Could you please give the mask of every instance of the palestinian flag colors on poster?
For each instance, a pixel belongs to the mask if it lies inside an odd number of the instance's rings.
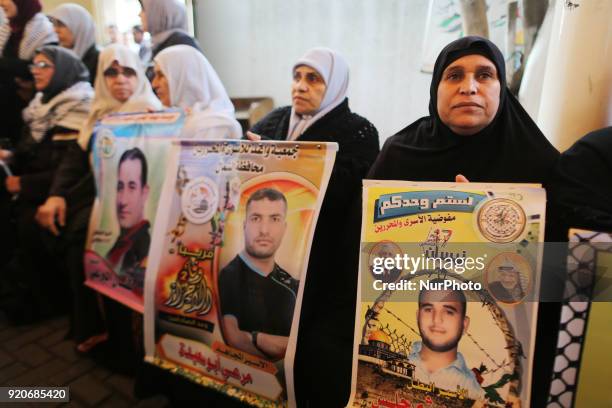
[[[165,177],[171,140],[178,138],[184,122],[184,113],[179,110],[170,110],[165,112],[112,114],[101,120],[95,128],[92,145],[93,163],[97,195],[91,215],[85,254],[86,285],[138,312],[143,313],[143,289],[151,236],[158,211],[157,207]]]
[[[337,150],[336,143],[256,142],[242,141],[210,142],[180,141],[173,145],[172,160],[165,169],[169,175],[164,185],[148,264],[145,287],[145,338],[146,360],[202,385],[255,406],[272,407],[294,405],[292,369],[302,296],[312,237]]]
[[[365,180],[364,184],[359,282],[353,357],[352,391],[349,407],[508,407],[529,406],[531,370],[534,353],[541,260],[545,210],[545,191],[537,185],[458,183],[424,183]]]

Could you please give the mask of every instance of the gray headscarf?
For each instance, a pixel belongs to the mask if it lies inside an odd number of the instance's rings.
[[[71,3],[61,5],[47,15],[52,18],[59,21],[69,29],[73,36],[74,40],[74,44],[72,49],[79,58],[83,58],[88,49],[95,44],[95,26],[92,18],[85,8],[79,5]]]
[[[53,63],[55,67],[54,73],[48,85],[42,92],[43,93],[42,102],[46,103],[61,92],[69,88],[76,83],[89,80],[89,73],[87,69],[76,54],[72,51],[59,46],[49,45],[41,48],[36,51],[35,55],[42,54],[49,58]]]
[[[325,82],[326,88],[324,97],[318,110],[312,115],[300,115],[296,113],[294,108],[292,108],[288,131],[287,140],[295,140],[301,136],[308,128],[344,101],[347,93],[349,81],[349,70],[347,62],[340,54],[333,50],[321,47],[317,47],[309,50],[293,65],[293,72],[299,66],[304,65],[316,70],[322,77]]]
[[[176,32],[180,32],[187,33],[187,15],[185,5],[177,0],[142,0],[141,3],[145,12],[146,17],[147,31],[152,35],[152,42],[154,47],[162,43],[171,35]]]

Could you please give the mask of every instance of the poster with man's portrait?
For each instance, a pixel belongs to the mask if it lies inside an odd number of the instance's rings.
[[[364,184],[359,283],[353,356],[352,392],[349,407],[513,407],[528,406],[530,399],[531,369],[534,356],[537,297],[539,291],[545,204],[545,193],[538,185],[461,183],[423,183],[365,180]]]
[[[97,191],[97,195],[91,217],[85,255],[86,285],[139,312],[143,313],[143,288],[151,237],[157,213],[157,207],[166,173],[166,165],[171,141],[180,133],[185,117],[181,111],[165,111],[167,112],[116,114],[107,116],[96,126],[92,142],[93,166]]]
[[[300,306],[312,236],[335,157],[337,144],[318,143],[226,141],[181,141],[173,144],[173,160],[168,166],[168,173],[176,175],[167,179],[162,193],[148,266],[145,290],[145,344],[147,360],[202,385],[256,406],[285,406],[293,397],[291,366],[295,349]]]

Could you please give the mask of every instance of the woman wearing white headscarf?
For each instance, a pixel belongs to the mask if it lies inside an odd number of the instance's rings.
[[[89,71],[90,77],[90,81],[93,85],[96,77],[99,52],[95,43],[95,25],[91,16],[85,8],[77,4],[71,3],[67,3],[59,6],[48,14],[53,23],[54,28],[59,40],[61,46],[70,49],[80,58]]]
[[[140,0],[142,8],[140,15],[143,30],[149,32],[152,37],[152,56],[153,58],[164,49],[174,45],[187,45],[200,50],[197,41],[187,33],[187,13],[184,3],[177,0]]]
[[[180,137],[189,138],[225,139],[238,139],[242,137],[242,130],[235,118],[234,108],[215,70],[206,58],[198,51],[192,47],[185,45],[176,45],[161,51],[155,58],[155,75],[152,84],[155,91],[165,107],[179,107],[188,110],[188,116]]]
[[[345,59],[335,51],[325,48],[315,48],[310,50],[293,65],[292,105],[274,110],[252,128],[249,138],[258,138],[253,133],[264,138],[282,140],[337,142],[339,149],[319,217],[313,240],[303,301],[295,363],[296,395],[301,404],[313,406],[336,406],[345,405],[345,401],[326,400],[321,393],[320,384],[335,390],[342,388],[344,379],[332,372],[325,378],[321,378],[320,366],[324,359],[344,358],[343,367],[350,366],[350,354],[342,353],[343,347],[334,348],[339,342],[334,334],[344,322],[332,322],[334,310],[325,305],[336,305],[335,292],[344,285],[338,253],[339,246],[338,239],[348,221],[348,209],[360,192],[361,182],[379,152],[378,132],[368,120],[350,111],[346,95],[349,82],[349,70]],[[328,333],[324,339],[320,339],[321,333]]]
[[[91,208],[95,195],[95,188],[89,161],[90,141],[95,123],[108,114],[120,112],[138,112],[161,109],[161,104],[154,94],[146,77],[139,59],[135,53],[123,45],[113,44],[108,46],[100,53],[95,84],[95,95],[89,116],[81,128],[78,139],[78,145],[71,149],[62,162],[53,182],[48,199],[38,210],[36,217],[39,224],[50,231],[62,241],[66,251],[58,258],[66,260],[65,268],[69,271],[74,299],[72,332],[78,344],[77,351],[86,352],[108,337],[106,330],[102,324],[95,296],[91,291],[83,286],[84,275],[82,258]]]

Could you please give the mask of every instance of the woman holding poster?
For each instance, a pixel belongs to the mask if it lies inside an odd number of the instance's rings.
[[[546,182],[559,154],[545,137],[508,89],[506,83],[505,63],[501,52],[493,43],[483,38],[470,36],[452,42],[442,50],[435,64],[430,90],[429,116],[419,119],[387,140],[368,177],[372,179],[425,181],[455,181],[456,174],[461,174],[471,181],[538,183]]]
[[[381,180],[441,181],[454,181],[458,175],[464,175],[469,181],[495,182],[538,183],[547,184],[559,155],[558,151],[551,145],[507,87],[505,65],[502,53],[491,41],[480,37],[468,36],[452,42],[442,50],[436,61],[430,88],[429,116],[419,119],[388,139],[367,178]],[[540,356],[534,371],[534,389],[542,388],[536,381],[551,378],[549,374],[536,375],[548,363]],[[551,304],[544,304],[539,315],[544,317]],[[545,349],[552,350],[555,345],[551,344],[536,353],[542,357]],[[555,325],[557,319],[547,319]],[[540,324],[546,320],[541,317]]]
[[[179,107],[187,110],[189,114],[187,118],[180,137],[187,138],[228,139],[238,139],[242,137],[242,130],[240,124],[235,120],[234,108],[227,93],[216,72],[207,59],[195,48],[185,45],[176,45],[163,50],[155,58],[154,77],[152,83],[154,90],[165,107]]]
[[[349,353],[342,353],[343,347],[337,342],[341,332],[352,333],[351,319],[339,318],[344,303],[335,308],[328,305],[337,304],[337,291],[351,292],[355,281],[351,282],[339,272],[344,261],[339,255],[340,245],[337,240],[348,220],[347,210],[360,189],[362,180],[379,151],[378,131],[368,120],[350,111],[347,95],[349,80],[349,68],[344,58],[336,51],[325,48],[313,48],[305,53],[293,66],[292,105],[275,109],[252,128],[251,132],[270,139],[283,140],[337,142],[339,148],[313,240],[300,323],[300,333],[295,360],[296,391],[298,401],[316,406],[324,404],[341,405],[343,401],[329,400],[320,392],[320,384],[325,383],[335,391],[343,386],[336,386],[338,380],[344,381],[350,373],[324,372],[319,368],[336,358],[336,367],[345,367],[348,371],[350,364],[350,338],[344,335]]]
[[[77,145],[67,152],[54,179],[47,202],[38,209],[37,218],[38,222],[62,240],[65,250],[61,258],[66,260],[66,268],[70,274],[74,302],[73,306],[72,331],[80,352],[87,352],[100,342],[105,340],[108,336],[102,322],[95,295],[91,290],[83,286],[84,276],[82,259],[90,212],[95,193],[89,161],[90,140],[96,122],[106,115],[116,112],[136,112],[162,108],[161,104],[153,93],[137,55],[123,45],[113,44],[104,49],[100,54],[95,85],[95,95],[89,117],[81,128]]]

